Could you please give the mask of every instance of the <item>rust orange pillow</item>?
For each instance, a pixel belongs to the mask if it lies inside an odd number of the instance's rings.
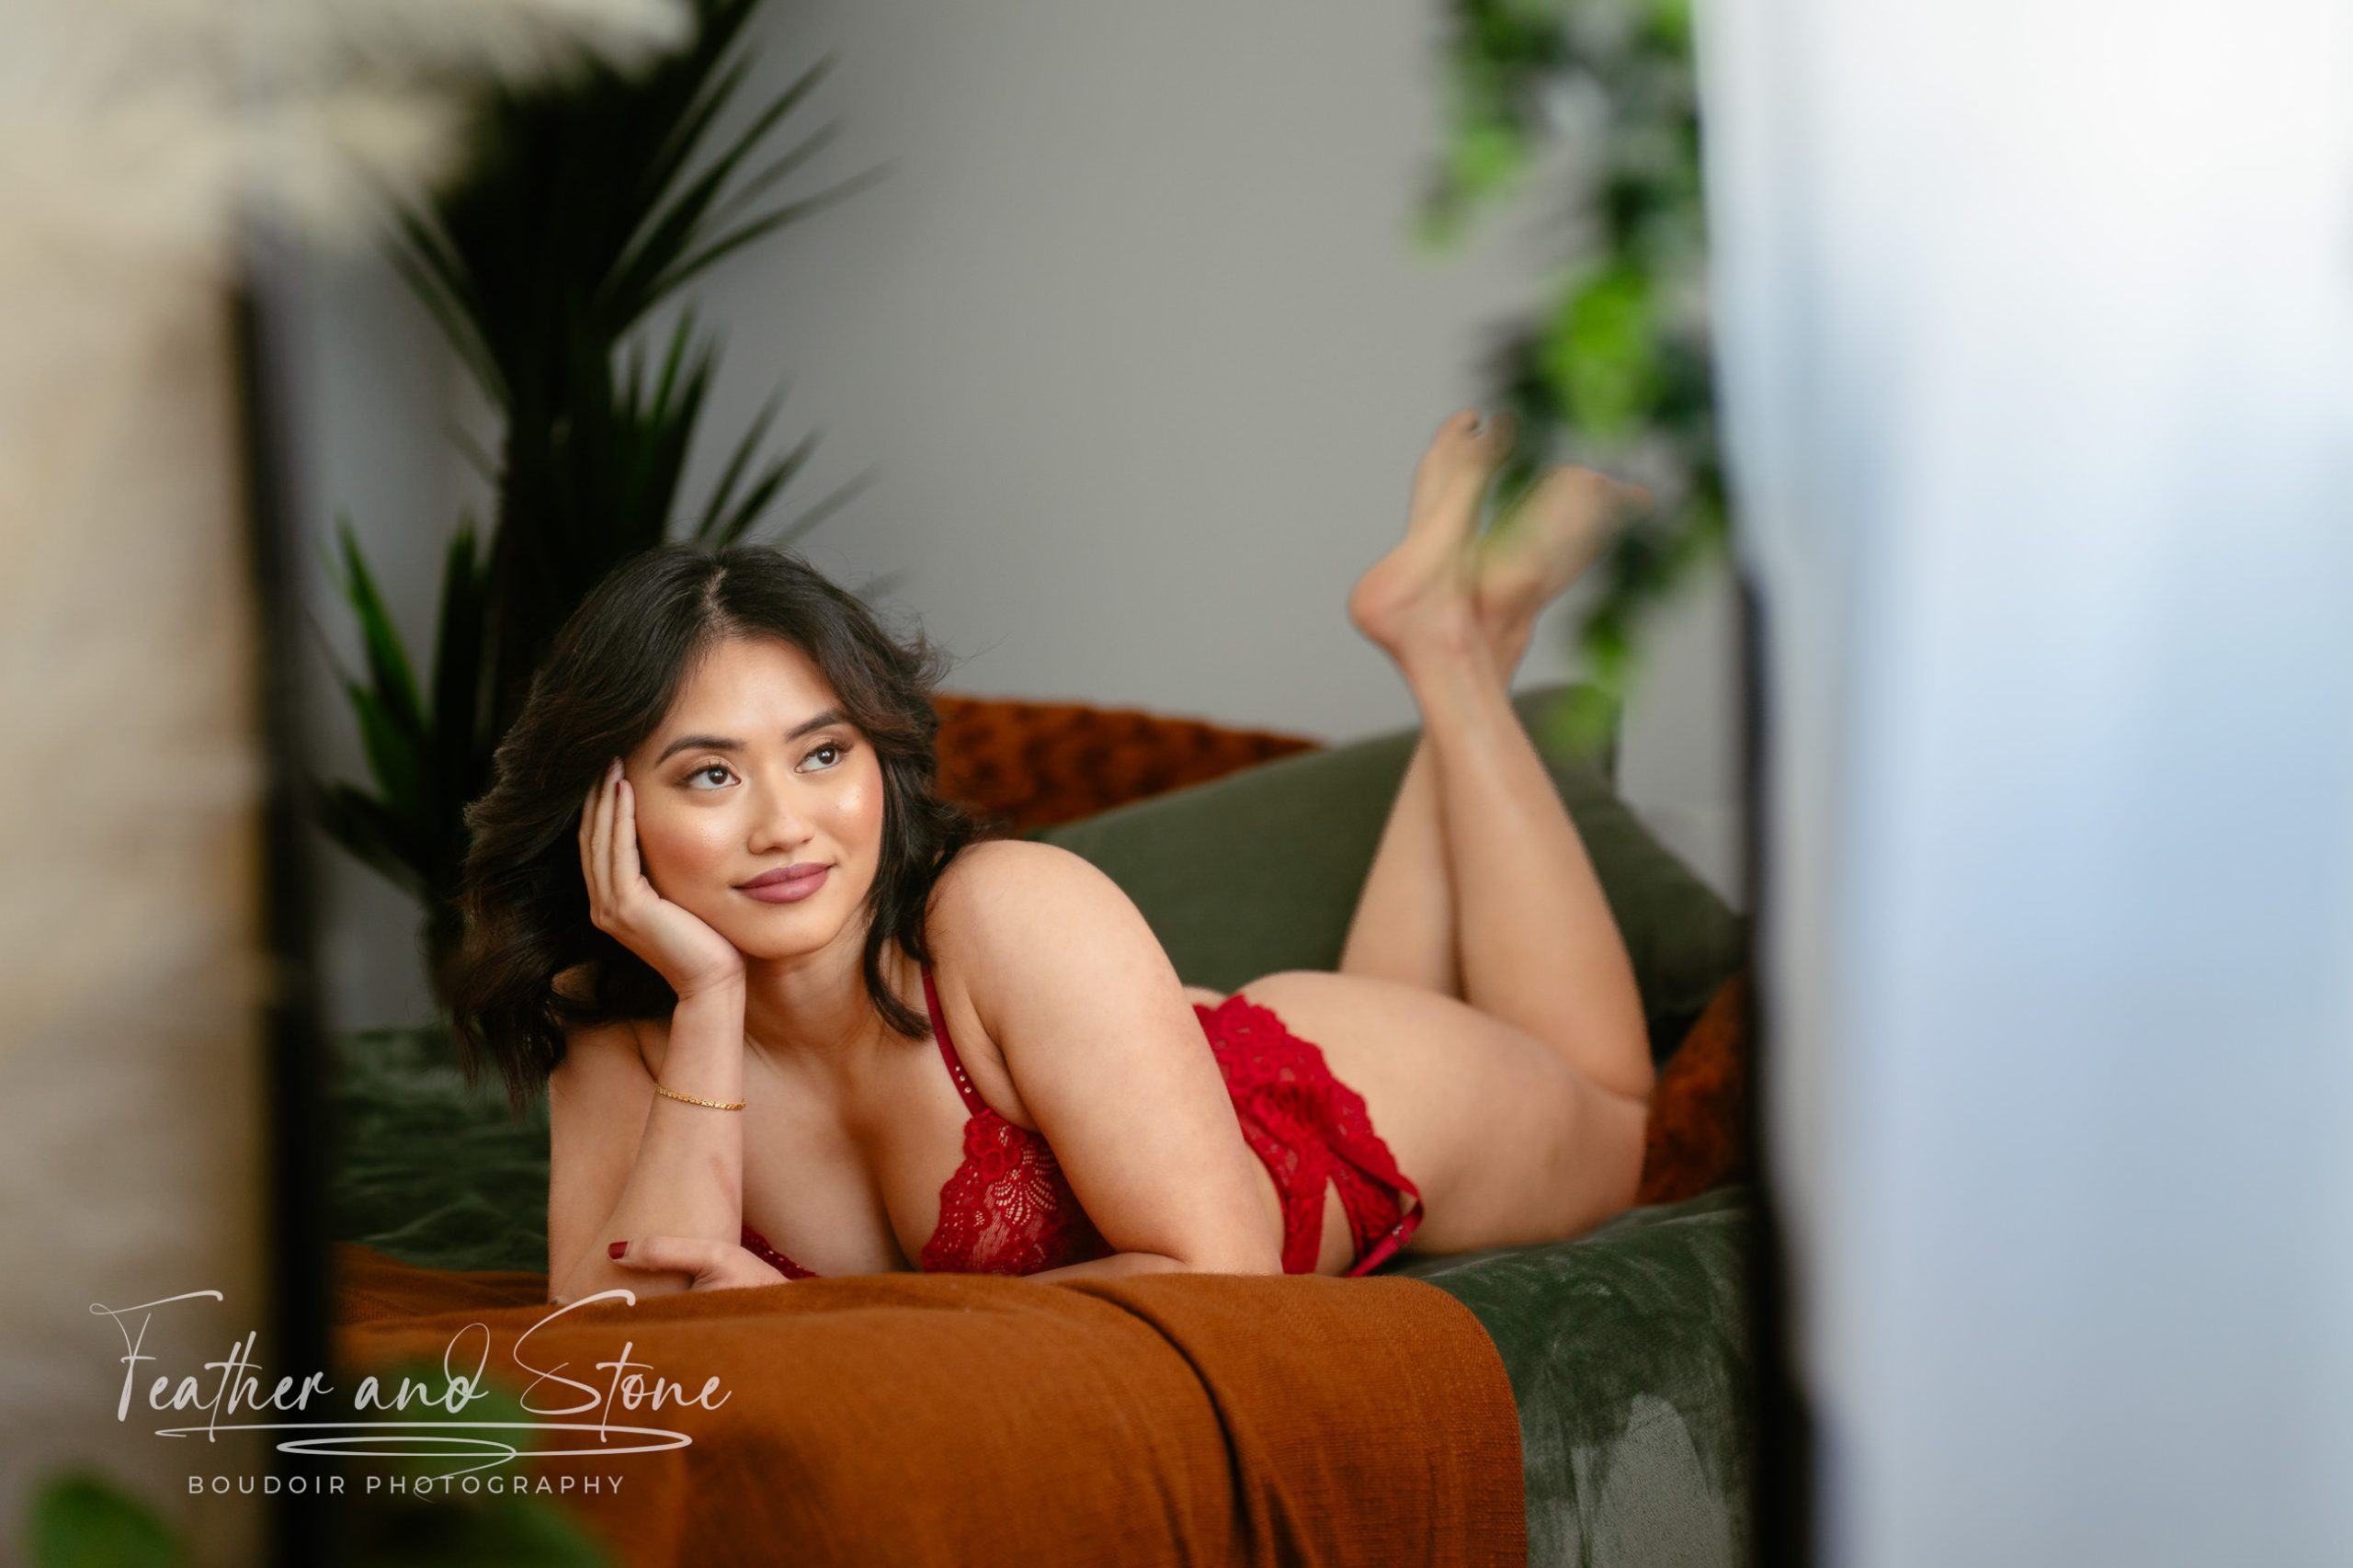
[[[941,796],[1003,823],[1017,835],[1084,817],[1115,806],[1217,778],[1260,762],[1323,745],[1319,741],[1279,733],[1237,729],[1135,710],[938,693],[933,702],[941,721],[938,740]]]
[[[1723,983],[1661,1071],[1654,1094],[1637,1205],[1678,1202],[1745,1176],[1748,1170],[1749,1023],[1749,969],[1745,965]]]

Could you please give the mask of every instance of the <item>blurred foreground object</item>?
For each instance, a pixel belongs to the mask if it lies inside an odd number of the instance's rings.
[[[1767,744],[1760,953],[1767,1163],[1789,1230],[1796,1373],[1816,1425],[1813,1561],[1835,1565],[2340,1563],[2352,1559],[2353,1273],[2353,10],[2320,0],[2204,6],[1711,4],[1699,30],[1721,378],[1742,557],[1762,600]]]
[[[267,1384],[277,1374],[267,1228],[264,1026],[272,995],[262,936],[260,661],[233,328],[242,224],[255,217],[346,240],[366,229],[379,196],[429,175],[447,148],[450,91],[482,72],[542,70],[590,45],[629,52],[676,37],[676,6],[642,0],[319,7],[290,1],[222,6],[26,0],[0,26],[0,675],[8,722],[0,733],[0,1246],[11,1263],[0,1286],[0,1540],[22,1548],[28,1505],[45,1476],[73,1472],[87,1495],[103,1481],[157,1511],[201,1562],[260,1562],[264,1525],[253,1498],[188,1495],[189,1474],[256,1476],[270,1467],[257,1433],[159,1438],[157,1426],[205,1420],[144,1408],[152,1376],[199,1378],[250,1334]],[[138,1392],[121,1420],[124,1339],[93,1304],[121,1309],[200,1290],[222,1293],[158,1309],[142,1342]]]

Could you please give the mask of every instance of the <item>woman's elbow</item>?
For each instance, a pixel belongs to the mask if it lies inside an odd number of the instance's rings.
[[[1284,1271],[1280,1251],[1253,1246],[1247,1248],[1204,1251],[1183,1264],[1186,1271],[1243,1275],[1281,1275]]]

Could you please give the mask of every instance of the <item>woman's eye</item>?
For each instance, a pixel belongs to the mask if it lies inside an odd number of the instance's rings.
[[[837,765],[840,756],[847,749],[844,745],[833,743],[825,743],[815,748],[809,755],[810,759],[813,759],[824,754],[830,753],[835,754],[835,761],[824,764],[824,767],[830,767]]]
[[[723,765],[715,763],[699,767],[687,777],[690,785],[696,780],[703,778],[714,773],[726,777],[732,777],[732,771]]]

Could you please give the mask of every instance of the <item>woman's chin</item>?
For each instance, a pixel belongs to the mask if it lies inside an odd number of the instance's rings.
[[[826,920],[795,919],[793,905],[776,906],[747,920],[737,919],[720,930],[748,962],[782,961],[803,957],[825,947],[838,935],[837,922]]]

